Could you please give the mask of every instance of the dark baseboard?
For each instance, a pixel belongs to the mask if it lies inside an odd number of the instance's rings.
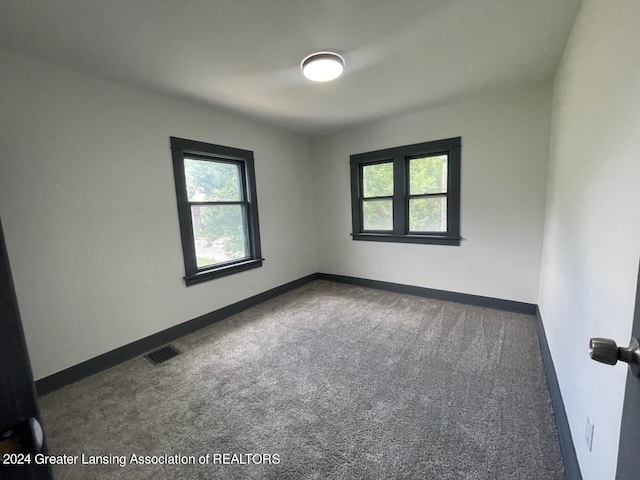
[[[560,445],[568,480],[582,480],[580,468],[577,458],[571,433],[554,365],[549,348],[544,327],[539,309],[536,307],[535,318],[536,327],[545,371],[548,383],[553,408],[555,416]]]
[[[316,279],[318,274],[312,274],[294,281],[287,283],[251,297],[151,335],[108,352],[36,381],[36,388],[38,395],[44,395],[65,386],[159,347],[174,340],[273,298],[303,285]]]
[[[315,273],[269,290],[246,299],[138,340],[36,381],[37,395],[43,395],[145,353],[188,334],[280,295],[314,280],[319,279],[420,296],[454,302],[527,314],[535,314],[536,306],[532,304],[420,287],[330,274]]]
[[[507,311],[531,315],[534,315],[536,311],[536,305],[522,302],[448,291],[408,285],[367,279],[339,275],[322,273],[318,273],[317,278],[319,279],[378,289],[399,293],[425,297],[440,300]]]
[[[539,310],[534,304],[400,284],[324,273],[315,273],[277,287],[133,342],[41,379],[35,382],[38,395],[43,395],[140,355],[214,323],[299,287],[314,280],[318,279],[366,287],[489,308],[525,314],[534,315],[545,370],[547,378],[557,426],[560,444],[568,480],[582,480],[581,474],[556,374]]]

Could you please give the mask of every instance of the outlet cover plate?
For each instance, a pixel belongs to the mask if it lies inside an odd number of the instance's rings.
[[[585,435],[585,439],[587,446],[588,449],[591,453],[593,443],[594,425],[592,421],[589,416],[587,416],[586,425]]]

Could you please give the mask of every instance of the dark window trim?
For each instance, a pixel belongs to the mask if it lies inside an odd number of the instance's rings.
[[[447,245],[460,245],[460,188],[461,166],[461,136],[446,139],[403,146],[350,155],[352,217],[352,236],[354,240]],[[446,194],[447,202],[447,232],[417,232],[409,231],[409,199],[430,196],[442,196],[443,193],[423,195],[409,195],[408,163],[412,159],[438,155],[439,154],[448,154],[447,190]],[[394,195],[388,198],[393,198],[393,231],[374,231],[364,230],[362,214],[363,190],[363,166],[377,164],[393,162]]]
[[[254,162],[254,156],[253,151],[195,141],[174,137],[170,137],[181,238],[185,270],[185,281],[187,286],[262,266],[263,259],[261,253],[257,197]],[[247,240],[249,253],[248,257],[213,266],[198,268],[195,249],[190,208],[192,204],[242,204],[247,210]],[[206,161],[218,161],[232,163],[240,165],[241,178],[243,185],[243,197],[241,201],[233,202],[190,202],[188,198],[184,168],[184,158]]]

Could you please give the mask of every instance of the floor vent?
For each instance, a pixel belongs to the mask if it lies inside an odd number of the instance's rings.
[[[177,349],[171,345],[168,345],[144,355],[149,361],[155,365],[162,363],[182,353]]]

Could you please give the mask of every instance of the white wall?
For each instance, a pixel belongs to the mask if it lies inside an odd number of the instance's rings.
[[[317,271],[312,197],[312,184],[309,142],[299,137],[228,114],[195,106],[0,51],[0,210],[35,378],[40,378],[120,346],[224,306]],[[255,151],[262,248],[265,259],[264,267],[186,288],[182,279],[184,272],[169,143],[169,135],[248,149]]]
[[[640,189],[638,185],[640,176],[640,2],[633,0],[606,1],[584,0],[555,81],[547,208],[541,276],[540,308],[559,381],[582,473],[585,480],[614,479],[626,372],[624,365],[612,367],[594,363],[588,357],[588,339],[595,336],[612,338],[627,346],[631,331],[640,248]],[[589,452],[583,437],[587,414],[595,423],[593,450]]]
[[[551,100],[551,84],[545,84],[505,92],[480,95],[459,102],[389,119],[317,139],[313,143],[317,228],[320,272],[332,273],[526,302],[537,303],[542,234],[544,220],[545,186]],[[462,136],[461,230],[464,240],[459,247],[356,241],[351,240],[349,155],[385,148],[446,138]]]

